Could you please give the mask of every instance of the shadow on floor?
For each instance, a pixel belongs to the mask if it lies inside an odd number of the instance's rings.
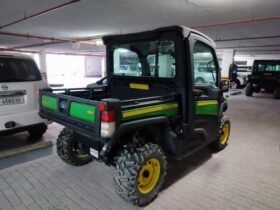
[[[0,153],[5,151],[12,150],[16,150],[21,147],[25,147],[31,145],[35,143],[43,142],[47,141],[49,138],[49,136],[47,132],[44,136],[45,137],[37,138],[38,139],[31,138],[27,132],[20,132],[22,133],[18,133],[10,135],[0,135]],[[29,161],[44,157],[53,153],[53,148],[51,147],[46,147],[48,148],[44,148],[29,152],[20,154],[14,156],[1,159],[0,160],[0,170],[6,168]]]
[[[202,165],[212,157],[212,153],[214,153],[207,147],[205,147],[200,150],[193,154],[192,154],[181,160],[176,160],[172,158],[168,158],[168,164],[167,175],[165,179],[164,186],[163,184],[162,190],[166,189],[173,184],[193,171]]]
[[[31,145],[31,144],[43,141],[45,139],[43,138],[36,138],[38,139],[31,138],[27,132],[20,132],[22,133],[18,133],[10,135],[0,135],[0,152],[7,150],[9,150],[20,147],[25,146]]]

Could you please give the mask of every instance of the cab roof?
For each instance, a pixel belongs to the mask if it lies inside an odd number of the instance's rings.
[[[215,43],[211,38],[204,34],[200,32],[193,29],[189,28],[185,26],[167,26],[169,27],[165,27],[157,28],[152,30],[136,32],[135,33],[121,34],[104,36],[103,39],[104,44],[106,44],[112,42],[118,42],[126,40],[128,41],[138,39],[136,38],[142,39],[140,38],[150,37],[154,35],[155,37],[158,33],[167,32],[178,32],[185,37],[187,37],[192,33],[202,37],[212,44],[214,47],[215,45]]]

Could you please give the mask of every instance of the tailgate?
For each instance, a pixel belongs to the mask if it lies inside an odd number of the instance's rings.
[[[47,119],[72,128],[77,130],[92,137],[100,137],[100,120],[99,101],[95,101],[61,94],[54,93],[45,90],[41,90],[40,93],[40,113],[39,111],[40,116]]]

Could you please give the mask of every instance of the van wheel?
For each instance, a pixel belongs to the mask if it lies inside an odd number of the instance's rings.
[[[218,138],[214,141],[209,144],[210,149],[211,149],[216,152],[221,150],[225,148],[226,147],[228,143],[228,139],[230,134],[230,130],[231,126],[230,125],[230,121],[228,117],[223,116],[220,124]]]
[[[274,90],[273,95],[274,99],[280,99],[280,87],[278,87]]]
[[[250,82],[248,82],[246,86],[245,95],[250,97],[251,96],[253,95],[253,84]]]
[[[92,156],[86,153],[85,152],[82,144],[75,141],[74,131],[72,129],[68,128],[64,128],[59,135],[57,141],[56,146],[57,144],[57,153],[60,158],[66,163],[71,164],[69,165],[79,166],[84,165],[92,161]]]
[[[36,139],[42,137],[42,135],[46,132],[47,128],[47,125],[43,124],[39,124],[41,125],[36,125],[32,127],[32,128],[28,130],[28,132],[31,138],[35,138]]]
[[[135,205],[142,206],[147,204],[154,200],[158,193],[164,181],[166,174],[167,167],[167,163],[165,155],[161,148],[155,144],[148,143],[143,146],[138,148],[125,148],[122,152],[119,158],[116,163],[116,172],[114,176],[114,183],[116,191],[123,199],[134,204]]]

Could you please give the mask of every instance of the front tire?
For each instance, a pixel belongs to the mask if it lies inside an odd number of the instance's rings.
[[[213,151],[217,152],[222,150],[227,146],[230,133],[231,125],[230,126],[230,121],[228,117],[223,116],[220,123],[218,138],[214,141],[209,144],[209,146]]]
[[[273,93],[273,98],[276,99],[280,99],[280,87],[279,87],[275,88],[275,89]]]
[[[248,82],[246,86],[246,88],[245,92],[246,96],[251,97],[253,94],[253,84],[250,82]]]
[[[158,193],[164,181],[166,174],[167,167],[167,163],[166,158],[164,153],[158,145],[150,143],[146,143],[144,146],[136,148],[125,148],[122,152],[116,164],[116,172],[114,176],[114,183],[116,191],[123,199],[134,204],[135,205],[142,206],[147,204],[154,200]]]
[[[66,163],[75,166],[79,166],[87,164],[92,161],[92,156],[84,152],[83,145],[82,145],[75,140],[74,132],[72,129],[68,128],[64,128],[58,137],[56,145],[57,145],[57,153],[60,158]]]

